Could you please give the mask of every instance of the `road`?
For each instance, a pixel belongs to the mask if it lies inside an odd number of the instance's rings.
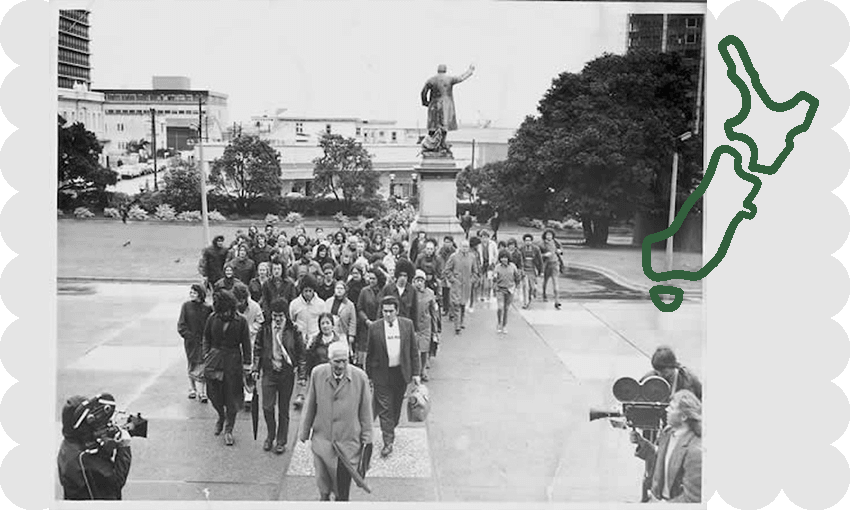
[[[401,423],[393,455],[384,460],[376,456],[368,476],[373,494],[352,488],[352,501],[482,501],[637,502],[642,465],[635,457],[626,432],[611,428],[605,420],[588,422],[588,408],[615,406],[610,386],[620,376],[640,377],[649,367],[649,356],[660,343],[672,345],[683,362],[702,376],[703,303],[689,300],[675,313],[659,313],[647,299],[622,299],[622,294],[600,292],[587,281],[566,278],[563,293],[568,299],[560,312],[538,301],[530,310],[512,310],[506,335],[495,335],[495,313],[490,303],[478,303],[461,335],[445,334],[431,371],[432,409],[426,424]],[[56,407],[57,435],[59,439],[59,415],[64,399],[73,394],[92,395],[103,390],[114,394],[122,408],[150,419],[149,439],[133,439],[133,465],[123,498],[133,500],[315,500],[317,495],[308,445],[294,442],[300,414],[293,411],[287,452],[282,457],[262,451],[263,422],[257,442],[252,439],[249,414],[241,412],[235,430],[236,446],[227,448],[212,432],[216,414],[210,405],[187,399],[184,353],[175,328],[180,305],[187,297],[189,287],[165,285],[60,283],[58,301],[58,387]]]

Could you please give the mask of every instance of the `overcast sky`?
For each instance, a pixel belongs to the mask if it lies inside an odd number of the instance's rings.
[[[210,89],[227,94],[231,121],[242,121],[276,108],[287,108],[289,114],[348,116],[393,120],[412,126],[424,122],[426,112],[419,102],[420,88],[441,62],[448,65],[450,74],[461,74],[471,62],[477,67],[474,77],[454,88],[459,121],[467,124],[489,119],[495,126],[516,127],[526,115],[535,113],[537,102],[559,72],[579,72],[586,62],[606,52],[624,53],[628,12],[705,12],[705,4],[545,2],[495,2],[474,0],[419,2],[409,1],[336,1],[244,0],[237,2],[201,0],[116,1],[96,0],[82,4],[90,14],[93,88],[150,88],[152,75],[177,75],[190,77],[193,89]]]

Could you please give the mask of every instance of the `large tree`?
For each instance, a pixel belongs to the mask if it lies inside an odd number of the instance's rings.
[[[58,192],[74,194],[92,193],[98,202],[103,202],[105,198],[105,187],[117,183],[117,173],[101,166],[99,162],[99,157],[102,151],[102,147],[95,134],[87,130],[82,123],[75,123],[69,126],[63,117],[58,116]]]
[[[374,197],[380,185],[378,172],[373,170],[370,154],[362,147],[361,143],[352,138],[348,138],[335,134],[324,134],[319,142],[324,154],[314,160],[314,177],[313,186],[317,193],[324,194],[332,193],[338,201],[344,202],[344,207],[348,212],[354,199],[369,198]]]
[[[532,215],[577,215],[584,225],[586,241],[594,245],[606,244],[609,224],[613,219],[628,219],[638,212],[656,214],[666,209],[673,154],[677,137],[692,127],[695,87],[691,72],[676,54],[636,51],[621,55],[604,55],[588,63],[581,73],[564,73],[557,77],[538,105],[538,115],[527,117],[510,143],[508,159],[502,172],[498,173],[498,188],[512,190],[507,197],[508,205],[520,213]],[[702,139],[700,135],[679,149],[683,154],[678,188],[680,199],[684,200],[700,181],[702,166]]]
[[[237,197],[240,210],[244,212],[253,201],[262,196],[279,196],[282,188],[281,170],[278,153],[265,141],[254,135],[240,135],[227,146],[222,157],[213,161],[211,166],[210,181],[220,193]]]

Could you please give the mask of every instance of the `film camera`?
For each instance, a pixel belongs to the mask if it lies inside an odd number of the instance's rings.
[[[113,395],[106,393],[102,393],[86,400],[79,404],[74,414],[74,429],[83,432],[86,442],[86,449],[99,449],[117,441],[120,437],[122,430],[126,430],[130,436],[147,438],[148,421],[139,414],[129,415],[123,412],[116,412],[115,401]]]
[[[634,429],[640,429],[649,440],[654,440],[658,433],[666,424],[666,411],[671,395],[671,386],[664,378],[656,376],[649,376],[641,383],[630,377],[623,377],[614,382],[612,389],[615,398],[622,403],[622,411],[607,411],[590,409],[590,421],[605,418],[625,418],[626,425]],[[617,426],[617,422],[612,421],[613,425]]]

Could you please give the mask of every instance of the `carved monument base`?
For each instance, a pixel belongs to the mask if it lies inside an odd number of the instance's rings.
[[[451,235],[458,241],[464,234],[456,215],[456,177],[460,170],[457,166],[453,157],[444,155],[436,156],[426,153],[419,164],[413,168],[419,175],[419,209],[417,218],[411,225],[411,239],[419,229],[425,231],[428,237],[436,238],[439,244],[444,236]]]

